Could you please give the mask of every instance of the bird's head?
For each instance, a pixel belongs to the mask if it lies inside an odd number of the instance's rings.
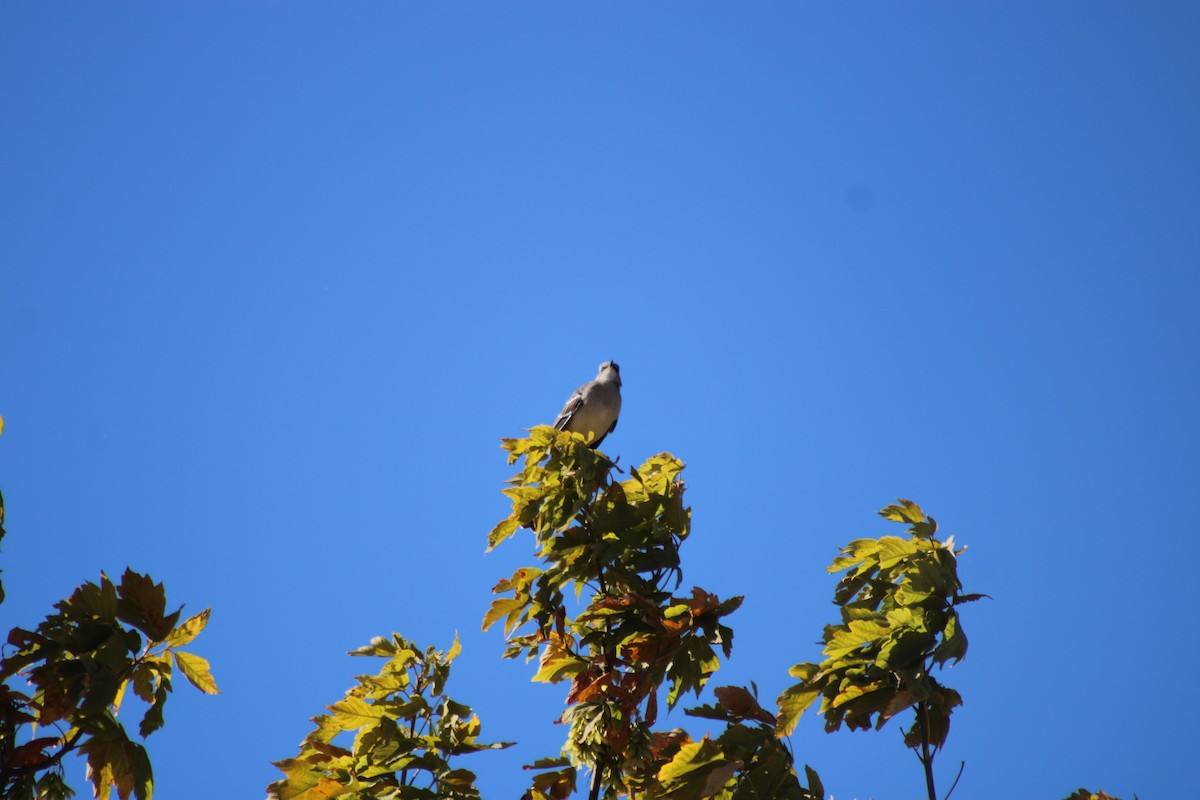
[[[612,361],[602,363],[599,367],[598,376],[598,380],[614,381],[619,387],[621,384],[619,366],[616,362]]]

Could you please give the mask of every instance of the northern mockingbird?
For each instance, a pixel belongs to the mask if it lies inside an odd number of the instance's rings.
[[[591,448],[596,448],[616,427],[621,407],[619,366],[610,360],[600,365],[597,378],[583,385],[575,391],[563,408],[554,424],[555,429],[582,433],[586,437],[595,437],[588,443]]]

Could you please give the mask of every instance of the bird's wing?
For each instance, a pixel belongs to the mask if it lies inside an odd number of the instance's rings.
[[[564,430],[566,426],[570,421],[573,416],[583,403],[583,387],[580,387],[569,399],[558,416],[553,426],[559,430]]]

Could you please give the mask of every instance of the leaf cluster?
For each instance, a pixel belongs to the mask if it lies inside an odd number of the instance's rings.
[[[116,584],[102,573],[99,583],[86,582],[54,607],[58,609],[33,630],[14,628],[7,637],[8,649],[0,664],[0,794],[6,798],[67,797],[73,794],[63,781],[61,759],[73,750],[85,756],[96,796],[104,800],[114,788],[120,799],[148,800],[154,791],[151,764],[144,746],[132,740],[117,716],[128,689],[147,706],[137,729],[143,739],[160,728],[175,669],[199,690],[213,695],[218,691],[206,659],[182,649],[198,636],[209,620],[208,608],[180,623],[182,608],[168,613],[164,586],[128,568]],[[29,684],[28,692],[14,688],[17,678]]]
[[[789,754],[774,735],[774,717],[750,727],[725,710],[726,734],[696,742],[685,731],[654,732],[661,689],[671,710],[687,693],[700,693],[732,649],[733,631],[723,620],[741,605],[741,596],[724,600],[698,587],[681,594],[680,547],[690,534],[691,512],[684,502],[683,462],[666,452],[652,457],[619,480],[620,468],[600,451],[589,448],[582,436],[543,426],[532,429],[528,438],[502,440],[511,465],[522,460],[522,468],[503,492],[512,502],[511,513],[489,535],[489,550],[524,528],[533,532],[539,563],[521,567],[494,587],[496,597],[482,622],[485,630],[501,621],[508,643],[505,657],[539,659],[533,681],[570,684],[561,721],[569,730],[562,758],[539,761],[528,798],[561,800],[575,791],[577,767],[586,766],[592,773],[591,797],[751,797],[737,787],[797,783]],[[784,792],[763,796],[808,797]]]
[[[825,793],[818,774],[810,767],[804,767],[807,786],[799,779],[791,752],[776,732],[777,718],[759,704],[756,685],[750,687],[724,686],[713,689],[717,703],[688,709],[684,712],[690,716],[722,721],[727,727],[714,739],[703,738],[700,742],[684,741],[673,754],[668,750],[662,755],[670,755],[670,760],[657,771],[658,796],[694,799],[713,797],[725,800],[754,800],[758,798],[778,798],[782,800],[823,800]]]
[[[278,800],[323,800],[340,797],[418,800],[472,800],[479,797],[473,772],[451,765],[453,756],[508,747],[511,743],[479,743],[480,722],[470,708],[443,693],[452,662],[461,651],[457,638],[448,652],[421,648],[395,633],[390,639],[379,637],[350,655],[387,658],[378,674],[357,676],[357,683],[341,701],[327,707],[328,713],[313,718],[316,728],[302,741],[298,756],[274,763],[286,776],[268,787],[269,797]],[[341,744],[334,740],[353,733],[352,741]]]
[[[956,607],[984,596],[964,593],[957,574],[957,558],[963,551],[955,551],[952,538],[943,543],[936,538],[937,523],[910,500],[901,500],[878,513],[888,520],[908,525],[906,537],[889,536],[851,541],[828,569],[832,572],[846,572],[835,589],[834,602],[840,609],[840,622],[824,627],[824,661],[798,664],[789,672],[800,681],[780,695],[780,732],[791,732],[804,711],[820,697],[826,730],[880,728],[896,714],[911,708],[917,712],[912,728],[904,733],[907,746],[924,749],[922,757],[942,746],[948,733],[951,712],[962,702],[958,693],[930,676],[930,668],[960,661],[967,652],[967,641]]]
[[[492,548],[524,526],[535,532],[541,565],[522,567],[494,587],[495,598],[483,622],[485,630],[503,618],[510,645],[505,657],[540,656],[540,668],[534,680],[554,683],[576,678],[572,700],[586,700],[603,693],[596,681],[618,663],[672,682],[667,701],[673,706],[685,691],[698,691],[717,665],[716,646],[729,655],[733,632],[720,621],[740,605],[741,597],[724,602],[698,588],[686,597],[672,596],[681,582],[678,545],[690,534],[690,510],[683,505],[682,462],[666,453],[652,457],[621,482],[611,479],[617,468],[603,453],[586,447],[582,437],[544,426],[533,429],[529,438],[503,440],[511,463],[524,456],[524,468],[504,493],[512,500],[512,514],[496,526],[488,540]],[[585,593],[591,594],[585,608],[573,615],[565,596]],[[532,633],[513,635],[532,622]],[[584,655],[591,652],[599,661],[591,664]]]

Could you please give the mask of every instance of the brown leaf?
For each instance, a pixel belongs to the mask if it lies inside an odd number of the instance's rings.
[[[693,616],[698,616],[704,613],[716,610],[720,603],[716,595],[706,592],[699,587],[693,587],[691,601],[690,599],[689,606]]]
[[[644,723],[648,726],[652,726],[656,723],[658,709],[656,692],[651,691],[648,695],[644,717]]]
[[[882,720],[885,720],[907,709],[913,705],[914,701],[913,695],[908,690],[899,690],[889,701],[881,713]]]
[[[42,764],[48,761],[51,756],[45,750],[60,744],[59,739],[55,737],[33,739],[9,752],[7,759],[8,763],[15,766],[30,766]],[[39,765],[38,770],[46,767]]]
[[[607,683],[605,680],[606,676],[593,666],[589,668],[572,678],[571,687],[566,700],[568,705],[583,702],[589,702],[597,699],[604,694]]]
[[[734,715],[747,719],[752,719],[772,725],[776,723],[775,717],[764,709],[760,705],[752,693],[743,687],[731,686],[724,686],[713,689],[720,705]]]
[[[673,643],[678,641],[672,637],[654,636],[646,636],[630,640],[622,645],[620,652],[622,657],[632,664],[654,664],[662,652],[666,651],[665,642],[669,641]]]
[[[677,728],[670,731],[653,732],[649,746],[651,754],[656,761],[661,759],[662,753],[669,748],[685,745],[693,741],[690,736],[685,730]]]

